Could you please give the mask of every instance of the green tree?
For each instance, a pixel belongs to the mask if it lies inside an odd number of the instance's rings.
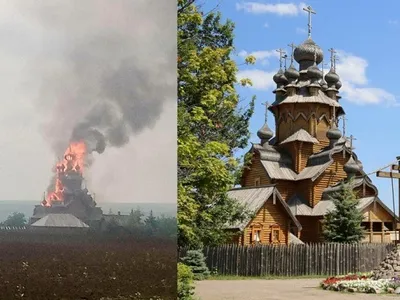
[[[156,220],[157,224],[158,236],[163,237],[173,238],[176,239],[177,235],[177,221],[176,217],[169,217],[161,216],[156,218],[158,219]]]
[[[194,279],[197,280],[203,280],[207,278],[210,274],[210,272],[206,264],[205,257],[202,251],[200,250],[189,250],[186,254],[186,256],[182,258],[182,263],[190,267],[194,275]]]
[[[342,182],[341,189],[330,197],[336,207],[326,215],[323,224],[323,233],[325,240],[329,242],[348,243],[356,243],[361,241],[364,235],[364,230],[361,224],[363,217],[362,212],[357,207],[359,201],[358,201],[355,193],[352,188],[352,182],[350,181],[346,183]]]
[[[250,134],[248,129],[249,121],[253,113],[255,98],[252,99],[247,107],[241,108],[238,94],[235,89],[236,84],[249,85],[251,81],[244,79],[238,82],[236,77],[238,70],[237,64],[231,57],[233,53],[234,25],[231,21],[221,22],[221,14],[213,12],[203,14],[193,0],[178,0],[178,7],[178,245],[196,248],[204,244],[216,244],[226,240],[227,234],[223,229],[226,224],[232,223],[244,217],[245,209],[227,197],[227,192],[235,183],[239,160],[234,155],[235,150],[246,148]],[[245,63],[254,63],[254,57],[248,57]]]
[[[192,272],[190,267],[182,263],[178,263],[178,276],[177,289],[178,295],[177,299],[182,300],[193,300],[194,290],[195,288],[193,284],[194,278],[194,276]]]
[[[157,228],[157,218],[153,216],[153,211],[151,210],[149,214],[145,220],[145,225],[147,230],[149,234],[153,235]]]
[[[140,227],[142,224],[142,219],[144,215],[138,207],[136,210],[134,210],[132,209],[129,216],[129,220],[128,222],[130,227]]]
[[[24,226],[28,223],[27,222],[25,215],[22,213],[15,212],[10,215],[9,215],[5,221],[1,223],[4,226],[13,226],[17,227]]]

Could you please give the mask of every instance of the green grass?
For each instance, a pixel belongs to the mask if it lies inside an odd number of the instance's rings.
[[[287,276],[243,276],[223,275],[213,275],[206,279],[209,280],[258,280],[256,279],[270,280],[281,279],[279,280],[285,279],[283,280],[300,279],[324,279],[330,276],[325,275],[313,275],[295,276],[291,277]]]

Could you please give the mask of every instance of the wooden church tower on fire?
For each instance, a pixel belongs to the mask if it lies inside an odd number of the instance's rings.
[[[338,190],[342,181],[353,178],[353,187],[359,198],[359,208],[364,214],[363,224],[367,231],[365,242],[389,242],[393,229],[394,214],[378,197],[378,190],[363,170],[362,164],[353,150],[352,144],[353,138],[346,138],[338,128],[338,119],[346,114],[340,103],[339,91],[342,85],[340,78],[336,72],[336,57],[334,49],[330,49],[330,70],[324,75],[319,67],[324,57],[323,50],[311,39],[311,18],[312,8],[304,9],[309,13],[308,38],[298,46],[291,45],[291,64],[285,71],[282,67],[283,50],[278,50],[280,54],[280,68],[273,78],[276,85],[274,102],[266,108],[274,115],[276,132],[274,134],[266,122],[257,133],[260,142],[252,145],[250,152],[252,156],[251,162],[243,174],[240,188],[229,191],[229,196],[244,204],[254,212],[254,217],[234,225],[230,229],[239,232],[236,242],[241,244],[264,243],[286,244],[292,242],[315,242],[322,241],[322,221],[325,214],[334,207],[329,195]],[[298,64],[298,68],[294,65],[295,60]]]

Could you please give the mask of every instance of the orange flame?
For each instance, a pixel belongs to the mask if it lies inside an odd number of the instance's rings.
[[[84,164],[86,152],[86,144],[82,141],[78,142],[72,142],[66,150],[63,159],[57,163],[55,168],[56,174],[56,180],[54,190],[48,194],[47,198],[42,201],[42,206],[52,206],[53,202],[62,202],[64,199],[64,187],[61,180],[62,176],[65,172],[74,171],[79,172],[77,173],[82,174],[84,169]]]

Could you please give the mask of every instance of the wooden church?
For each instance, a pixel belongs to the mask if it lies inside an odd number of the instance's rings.
[[[251,162],[242,175],[241,187],[229,191],[229,196],[243,204],[253,213],[253,217],[229,228],[238,233],[235,242],[244,245],[256,243],[267,244],[281,244],[323,241],[321,222],[328,211],[335,208],[329,196],[339,189],[341,182],[352,178],[353,187],[359,198],[358,208],[365,214],[363,224],[367,232],[364,241],[378,243],[391,241],[394,228],[394,213],[378,198],[378,190],[364,171],[362,165],[352,147],[352,138],[346,138],[338,128],[338,118],[344,116],[345,112],[339,101],[339,91],[342,85],[335,66],[335,51],[331,48],[331,68],[325,76],[318,66],[323,60],[323,51],[311,38],[310,33],[308,39],[297,47],[292,44],[291,63],[287,70],[282,69],[282,50],[280,62],[281,67],[273,79],[276,84],[275,101],[267,108],[274,115],[276,132],[274,134],[266,122],[257,133],[261,142],[252,145],[250,152],[252,156]],[[297,69],[294,64],[294,59],[299,64]]]

